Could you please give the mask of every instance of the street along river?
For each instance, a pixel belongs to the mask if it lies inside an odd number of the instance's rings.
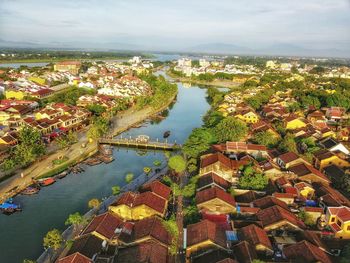
[[[141,152],[136,150],[121,148],[114,148],[114,154],[115,161],[109,164],[103,164],[91,167],[85,167],[85,172],[76,175],[71,174],[52,185],[42,189],[37,195],[27,196],[18,196],[14,198],[15,202],[21,204],[23,211],[9,216],[0,214],[0,263],[22,263],[24,258],[35,259],[43,252],[43,237],[52,228],[65,229],[64,223],[69,214],[77,212],[84,213],[88,210],[87,204],[90,199],[95,198],[101,199],[111,195],[111,186],[116,185],[125,186],[125,175],[130,171],[136,176],[142,173],[145,166],[153,167],[153,162],[157,160],[166,161],[164,152],[155,151]],[[135,128],[123,133],[123,137],[142,135],[148,135],[152,140],[162,139],[165,131],[171,131],[169,142],[183,143],[194,128],[202,126],[202,117],[209,108],[206,98],[206,89],[195,86],[188,88],[184,87],[181,83],[177,83],[179,90],[177,100],[170,108],[166,117],[158,123],[147,121],[139,128]]]

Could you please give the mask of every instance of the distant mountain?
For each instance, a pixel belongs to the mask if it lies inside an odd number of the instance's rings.
[[[185,51],[194,52],[212,53],[219,54],[238,54],[238,53],[242,54],[246,54],[251,52],[252,50],[251,49],[236,45],[232,44],[218,43],[210,43],[206,44],[202,44],[198,45],[185,49]]]

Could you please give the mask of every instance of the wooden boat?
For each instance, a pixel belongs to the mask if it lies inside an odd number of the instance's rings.
[[[20,206],[21,205],[14,204],[12,198],[9,199],[4,202],[5,203],[0,204],[0,211],[5,214],[9,215],[11,214],[22,210]]]
[[[52,177],[48,177],[50,178],[47,178],[39,180],[38,181],[41,187],[42,186],[48,186],[56,182],[56,180]]]
[[[73,174],[77,174],[86,171],[79,165],[75,166],[71,169],[71,171]]]
[[[40,188],[36,186],[30,186],[28,187],[21,192],[22,195],[30,195],[37,194],[40,190]]]
[[[112,155],[113,153],[113,147],[109,145],[100,145],[100,150],[101,154],[106,155]]]
[[[168,138],[170,136],[171,132],[170,131],[166,131],[165,133],[164,131],[163,138]]]
[[[56,174],[56,178],[61,179],[67,176],[68,175],[68,171],[64,171],[62,172],[57,175]]]
[[[98,158],[91,158],[89,159],[88,159],[85,163],[90,166],[92,166],[97,165],[102,163],[102,161]]]
[[[106,164],[111,162],[115,160],[114,159],[113,156],[100,155],[102,156],[98,157],[100,158],[98,159]]]

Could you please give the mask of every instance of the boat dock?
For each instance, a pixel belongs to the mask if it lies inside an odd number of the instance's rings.
[[[128,137],[130,138],[101,138],[97,141],[101,144],[106,144],[124,147],[139,148],[147,149],[162,150],[172,151],[181,149],[182,145],[176,143],[176,141],[173,143],[169,143],[165,138],[164,142],[160,142],[158,139],[155,141],[150,141],[148,136],[144,135],[141,135],[135,138]]]

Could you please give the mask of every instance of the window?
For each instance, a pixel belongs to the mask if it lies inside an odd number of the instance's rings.
[[[347,231],[350,231],[350,225],[347,226]]]
[[[335,217],[332,217],[331,220],[332,223],[335,222]]]
[[[341,227],[342,226],[342,222],[338,219],[337,221],[337,225]]]

